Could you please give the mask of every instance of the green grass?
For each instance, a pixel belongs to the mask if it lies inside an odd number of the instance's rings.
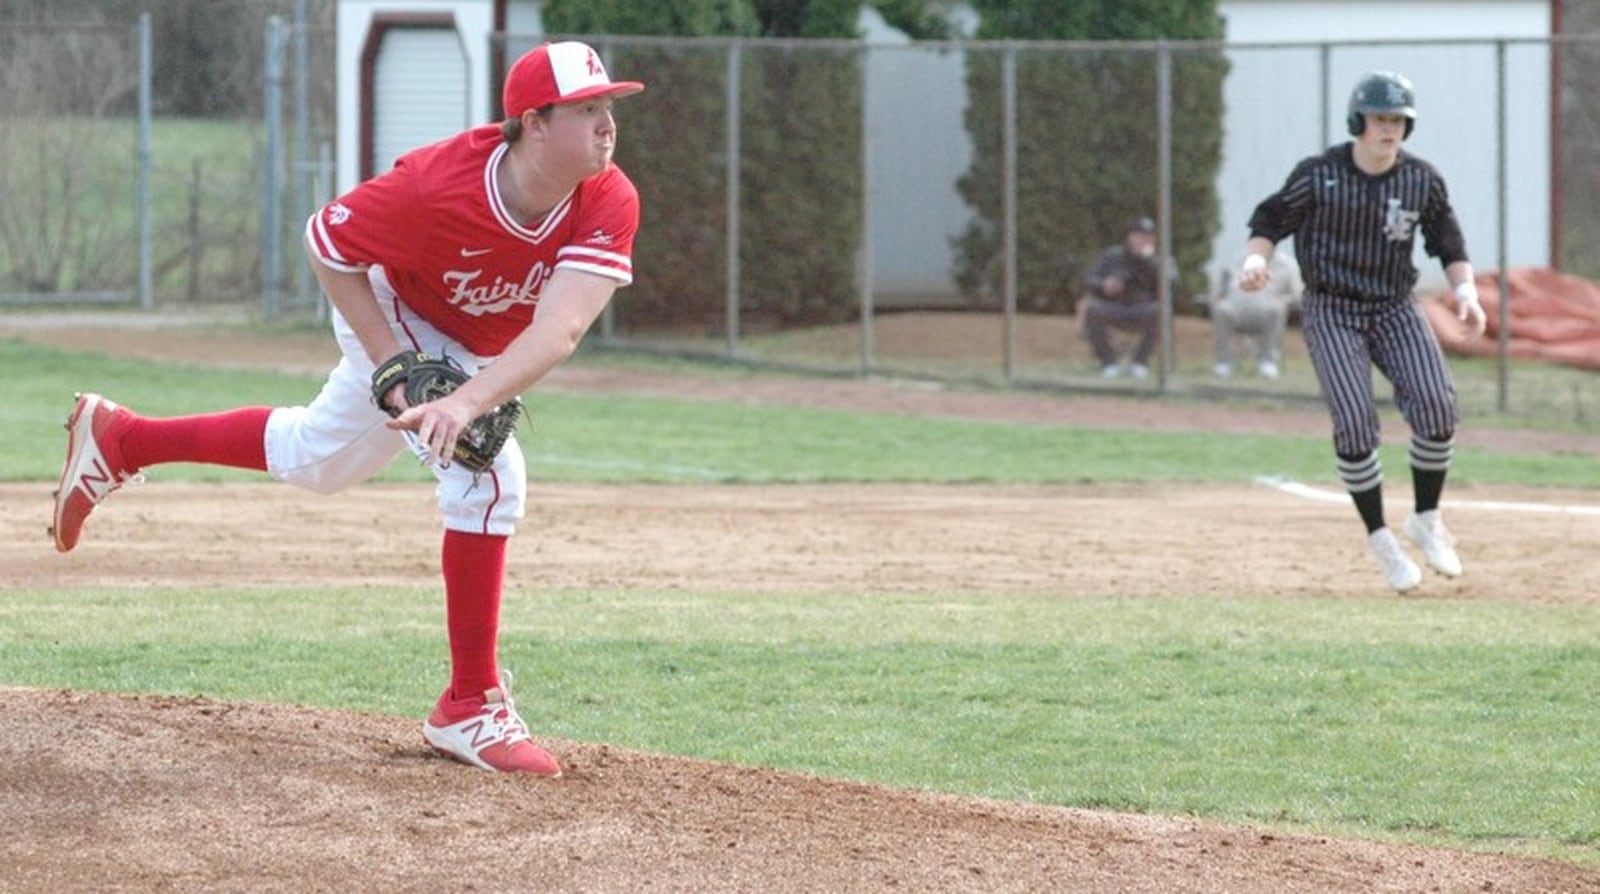
[[[501,659],[523,675],[518,699],[543,734],[705,758],[987,797],[1254,822],[1323,832],[1535,853],[1600,867],[1600,741],[1588,735],[1600,674],[1600,615],[1587,608],[1381,600],[1365,602],[1020,597],[985,593],[775,594],[522,590],[511,593],[504,610]],[[272,700],[412,716],[424,713],[443,672],[442,613],[433,587],[306,591],[302,589],[176,590],[8,591],[0,599],[0,678],[10,683],[101,690],[197,693],[219,698]]]
[[[991,592],[774,594],[673,591],[565,591],[526,586],[511,591],[504,607],[501,658],[519,677],[519,701],[542,734],[971,795],[1261,823],[1290,829],[1546,855],[1600,869],[1600,740],[1590,734],[1600,678],[1600,614],[1594,607],[1421,600],[1284,600],[1249,591],[1228,599],[1017,596]],[[1330,482],[1325,437],[1161,434],[943,420],[600,395],[533,394],[535,427],[527,447],[533,475],[553,480],[618,481],[1240,481],[1262,472]],[[444,672],[443,613],[434,583],[412,588],[250,588],[0,589],[0,683],[198,694],[420,716]],[[57,474],[67,396],[75,389],[101,388],[151,414],[306,400],[318,379],[104,359],[0,341],[0,360],[21,371],[1,412],[0,478],[43,482]],[[1593,457],[1461,450],[1452,481],[1600,488]],[[259,477],[184,466],[159,469],[161,478]],[[402,459],[387,475],[423,481],[423,472]]]
[[[533,478],[556,481],[731,483],[911,481],[978,483],[1248,481],[1262,473],[1333,484],[1331,449],[1325,436],[1202,434],[1012,424],[829,410],[595,394],[558,394],[533,391],[528,400],[533,422],[520,433]],[[15,397],[0,413],[9,437],[0,441],[0,480],[45,480],[59,473],[60,428],[75,390],[99,390],[143,412],[156,415],[202,412],[253,403],[302,404],[316,394],[321,378],[256,372],[212,370],[69,353],[0,339],[0,364],[33,371],[14,386]],[[1600,487],[1600,467],[1589,456],[1461,450],[1451,476],[1454,483]],[[246,480],[260,476],[229,470],[181,466],[158,469],[162,479]],[[413,461],[401,458],[382,476],[387,480],[429,480]],[[1404,445],[1384,448],[1384,463],[1393,470],[1406,467]]]

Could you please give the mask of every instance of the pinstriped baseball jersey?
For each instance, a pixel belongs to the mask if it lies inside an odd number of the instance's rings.
[[[1376,176],[1360,171],[1353,159],[1353,143],[1343,143],[1298,163],[1280,190],[1258,204],[1250,220],[1251,235],[1277,242],[1292,233],[1308,292],[1365,300],[1410,298],[1419,273],[1412,262],[1415,233],[1420,227],[1426,251],[1446,265],[1467,259],[1463,235],[1449,203],[1445,181],[1432,165],[1402,151],[1394,168]]]

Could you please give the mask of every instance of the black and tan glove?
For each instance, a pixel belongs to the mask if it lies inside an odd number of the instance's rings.
[[[453,392],[471,378],[450,357],[436,357],[423,352],[407,350],[376,366],[372,378],[373,397],[377,405],[392,417],[399,416],[403,410],[387,402],[386,397],[395,385],[403,383],[406,406],[418,406],[441,398]],[[458,437],[452,456],[453,461],[477,474],[491,469],[496,458],[513,433],[524,409],[520,399],[512,398],[474,419]]]

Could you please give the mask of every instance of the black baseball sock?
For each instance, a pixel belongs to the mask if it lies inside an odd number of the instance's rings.
[[[1453,456],[1453,436],[1438,440],[1413,436],[1409,452],[1412,474],[1416,513],[1427,512],[1438,508],[1446,478]]]
[[[1364,456],[1354,456],[1338,455],[1336,464],[1339,476],[1344,483],[1369,534],[1385,526],[1382,492],[1382,472],[1378,452],[1374,450]]]

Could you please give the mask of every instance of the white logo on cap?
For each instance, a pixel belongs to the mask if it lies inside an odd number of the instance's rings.
[[[563,97],[585,88],[609,84],[610,80],[597,54],[587,45],[577,42],[554,43],[549,47],[548,56],[558,91]]]

